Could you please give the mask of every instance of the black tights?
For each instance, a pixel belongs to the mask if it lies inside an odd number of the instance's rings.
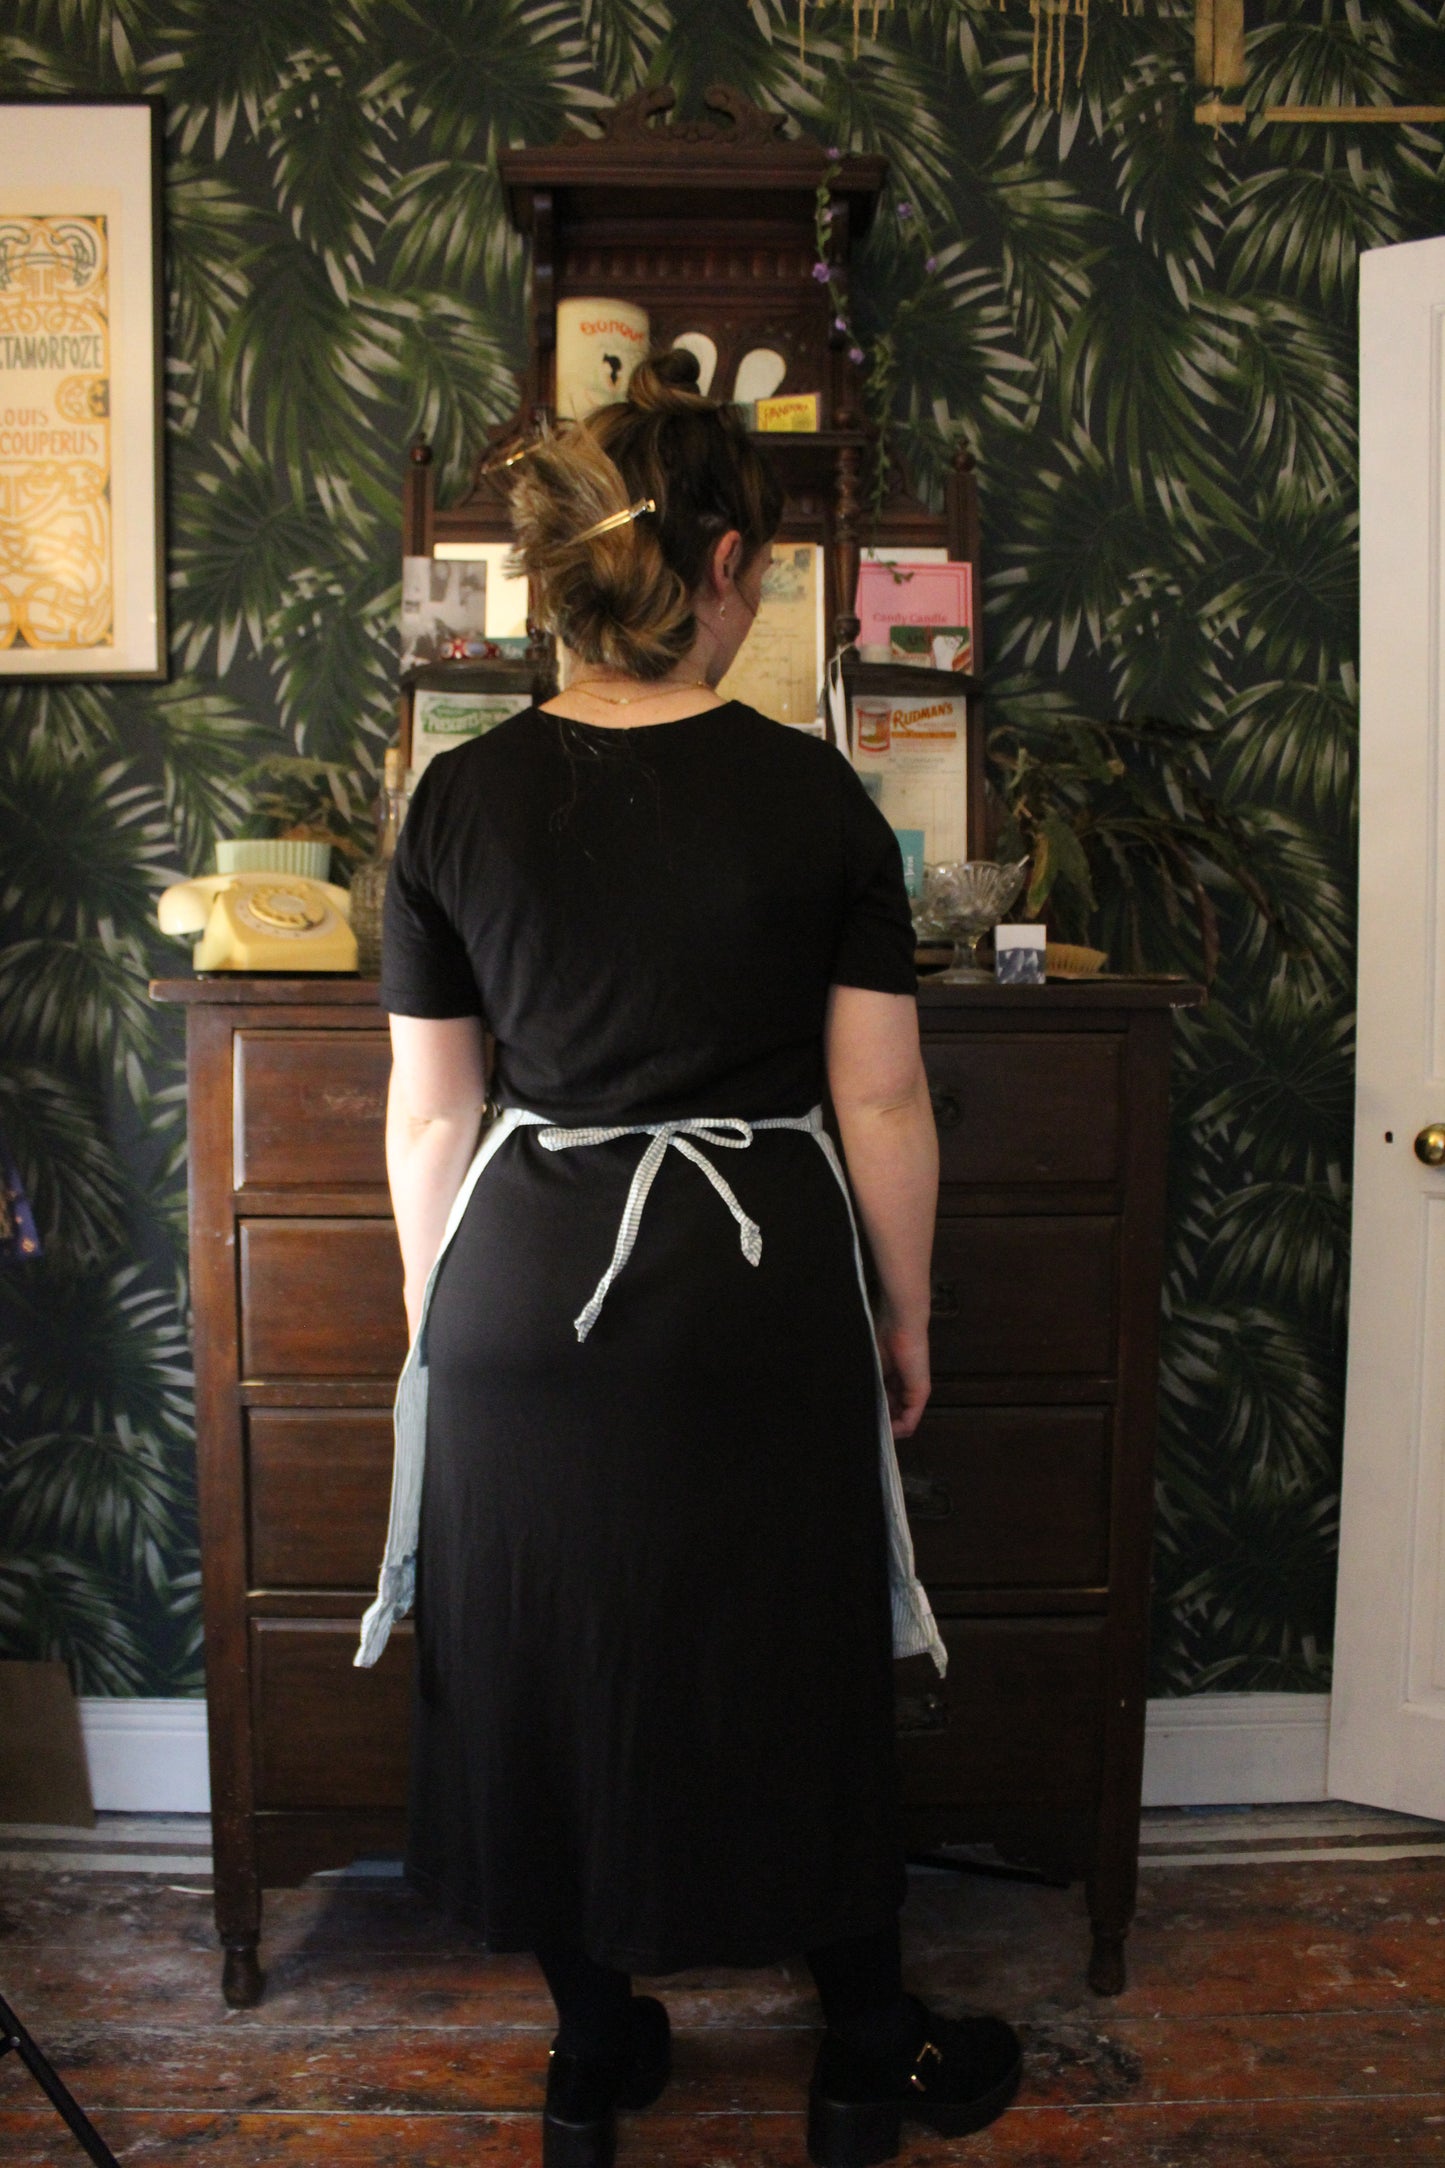
[[[806,1954],[829,2028],[863,2045],[890,2046],[895,2032],[907,2030],[897,1919],[886,1927],[808,1950]],[[558,2042],[561,2052],[591,2059],[613,2059],[626,2053],[631,2033],[631,1978],[626,1972],[593,1961],[577,1946],[550,1942],[535,1952],[560,2016]]]

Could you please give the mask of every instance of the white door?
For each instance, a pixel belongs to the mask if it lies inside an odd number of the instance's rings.
[[[1445,238],[1366,252],[1361,265],[1361,490],[1362,536],[1360,993],[1353,1244],[1341,1558],[1329,1783],[1333,1795],[1445,1819],[1445,1168],[1422,1164],[1415,1141],[1434,1124],[1445,1138],[1445,456]]]

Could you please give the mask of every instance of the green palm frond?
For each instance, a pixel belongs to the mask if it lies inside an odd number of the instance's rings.
[[[56,1553],[9,1557],[0,1552],[0,1638],[7,1650],[23,1658],[67,1662],[77,1693],[124,1696],[144,1693],[151,1671],[151,1661],[133,1602],[104,1570],[84,1560]]]
[[[267,621],[267,642],[282,720],[299,752],[315,759],[347,761],[358,757],[366,737],[383,746],[395,733],[396,630],[400,600],[399,584],[393,576],[365,567],[347,573],[312,567],[293,576],[289,597]]]
[[[366,87],[368,96],[391,100],[413,134],[425,138],[433,158],[470,158],[488,165],[505,144],[556,141],[568,120],[609,102],[586,82],[593,62],[571,0],[451,0],[442,8],[422,0],[382,0],[378,13],[378,67]]]
[[[1347,1298],[1350,1213],[1348,1192],[1336,1168],[1328,1180],[1311,1182],[1257,1181],[1221,1199],[1216,1213],[1214,1245],[1204,1269],[1221,1301],[1256,1293],[1261,1300],[1313,1323],[1321,1332],[1341,1327]]]
[[[229,322],[246,297],[247,229],[256,212],[253,205],[223,177],[188,159],[176,162],[168,173],[166,196],[166,276],[168,311],[168,344],[173,358],[183,357],[188,368],[209,373],[218,363]]]
[[[1160,502],[1171,517],[1179,518],[1192,498],[1221,518],[1237,517],[1233,485],[1221,439],[1231,355],[1216,323],[1202,313],[1181,306],[1163,267],[1141,248],[1120,248],[1112,255],[1108,279],[1099,281],[1076,315],[1061,353],[1060,394],[1065,413],[1099,445],[1125,476],[1139,509]]]
[[[480,284],[488,304],[520,330],[523,318],[524,278],[527,256],[524,238],[511,224],[496,164],[459,156],[418,165],[399,179],[393,191],[385,241],[391,253],[388,286],[394,289],[440,288],[456,294]]]
[[[397,399],[405,403],[406,418],[400,442],[426,435],[438,467],[436,485],[440,499],[456,494],[470,478],[478,450],[489,430],[515,413],[526,352],[514,339],[504,344],[494,331],[492,318],[472,304],[433,292],[396,290],[373,301],[376,317],[388,325],[390,333],[389,373]]]
[[[194,1544],[179,1550],[166,1595],[166,1609],[173,1636],[168,1647],[162,1684],[166,1694],[180,1696],[199,1695],[205,1691],[204,1630],[202,1611],[202,1574]]]
[[[1346,495],[1357,463],[1354,358],[1344,332],[1298,304],[1278,295],[1254,294],[1236,299],[1213,293],[1194,305],[1215,317],[1227,352],[1230,395],[1244,425],[1242,448],[1248,471],[1275,477],[1285,491],[1303,491],[1309,501],[1323,505]]]
[[[1191,53],[1188,65],[1180,65],[1183,56],[1142,56],[1109,104],[1108,127],[1120,206],[1140,243],[1161,263],[1180,306],[1188,308],[1215,269],[1214,240],[1223,227],[1227,182],[1223,157],[1215,137],[1195,123]],[[1114,12],[1100,8],[1101,18]]]
[[[1223,746],[1233,791],[1256,802],[1272,799],[1299,813],[1323,816],[1343,836],[1352,832],[1355,802],[1358,749],[1358,692],[1353,672],[1345,666],[1334,681],[1305,682],[1270,679],[1238,695],[1230,706],[1231,723]]]
[[[363,283],[375,253],[372,239],[386,216],[389,176],[383,142],[396,96],[358,89],[341,63],[324,49],[307,48],[291,53],[263,107],[263,128],[277,202],[297,239],[318,255],[337,294],[344,301]]]
[[[949,215],[955,163],[937,71],[924,57],[899,51],[892,45],[864,37],[858,59],[852,57],[850,37],[835,39],[819,35],[808,40],[806,60],[780,99],[787,111],[823,143],[862,153],[886,153],[890,163],[889,181],[894,200],[908,201],[934,218]],[[786,0],[766,0],[778,34],[786,35]]]
[[[1285,105],[1301,106],[1386,105],[1401,102],[1405,87],[1394,49],[1388,9],[1363,7],[1358,0],[1313,0],[1310,6],[1293,0],[1248,34],[1246,44],[1250,103],[1259,107]]]
[[[983,246],[998,256],[1002,281],[1023,350],[1036,360],[1052,366],[1062,354],[1079,314],[1096,290],[1090,278],[1105,244],[1106,226],[1098,213],[1067,180],[1043,173],[1030,163],[1017,162],[1008,166],[982,169],[978,174],[977,231]]]
[[[9,1397],[25,1430],[104,1433],[121,1430],[161,1438],[181,1448],[190,1440],[193,1417],[191,1357],[185,1331],[171,1292],[152,1283],[139,1263],[98,1272],[48,1257],[24,1275],[0,1279],[0,1390]]]
[[[147,9],[143,0],[18,0],[17,16],[42,36],[49,33],[63,52],[78,61],[83,58],[86,75],[93,84],[97,73],[103,86],[135,91],[139,86],[135,47],[143,42],[147,27]]]
[[[1037,373],[1031,361],[1016,349],[1011,318],[995,271],[973,258],[969,245],[959,242],[938,252],[936,278],[925,274],[915,260],[895,254],[885,267],[869,256],[859,263],[855,285],[858,298],[857,323],[866,339],[891,326],[897,357],[901,406],[919,427],[917,452],[926,454],[931,425],[933,459],[939,458],[939,439],[961,436],[976,448],[997,429],[1027,427],[1037,405]]]
[[[668,28],[670,12],[665,0],[578,0],[578,17],[597,81],[610,98],[623,99],[637,90],[648,77],[650,62]]]
[[[668,0],[669,23],[651,61],[650,79],[676,87],[679,114],[696,115],[703,111],[703,91],[716,83],[727,83],[766,110],[785,112],[795,91],[797,64],[795,11],[787,18],[772,0],[749,0],[748,6],[718,6],[714,0]]]
[[[1272,494],[1260,496],[1252,524],[1219,534],[1211,616],[1230,628],[1242,654],[1271,677],[1335,676],[1354,661],[1357,635],[1358,587],[1358,516],[1352,501],[1312,502],[1306,492],[1280,480]]]
[[[356,45],[365,37],[363,14],[344,0],[266,0],[266,6],[218,8],[203,0],[168,0],[164,36],[171,42],[148,56],[143,71],[148,89],[164,92],[171,123],[178,130],[182,154],[189,156],[210,123],[214,158],[219,161],[229,149],[238,114],[244,114],[252,138],[261,134],[263,107],[293,51],[322,48],[340,39]]]
[[[1191,1456],[1205,1484],[1218,1481],[1222,1463],[1233,1463],[1235,1480],[1247,1484],[1253,1496],[1307,1499],[1336,1473],[1339,1447],[1339,1381],[1316,1339],[1287,1315],[1252,1303],[1246,1306],[1193,1306],[1175,1313],[1166,1329],[1160,1376],[1161,1431],[1169,1440],[1169,1468],[1176,1487]]]
[[[1323,1692],[1329,1685],[1328,1653],[1338,1561],[1338,1502],[1333,1490],[1307,1505],[1294,1498],[1274,1499],[1235,1485],[1216,1494],[1213,1512],[1206,1513],[1203,1500],[1189,1501],[1189,1524],[1181,1543],[1169,1509],[1168,1478],[1162,1484],[1156,1555],[1156,1645],[1166,1652],[1166,1676],[1179,1692],[1232,1691]]]
[[[41,757],[57,763],[84,763],[115,749],[118,742],[112,688],[84,684],[43,683],[9,686],[0,693],[0,743],[11,749],[10,757]]]
[[[1219,1139],[1262,1177],[1327,1181],[1330,1169],[1349,1165],[1353,1129],[1352,1018],[1281,983],[1237,1018],[1217,1002],[1180,1035],[1175,1064],[1175,1096],[1179,1118],[1190,1128]]]
[[[297,496],[241,430],[233,428],[228,439],[208,447],[215,464],[197,469],[180,484],[179,501],[182,529],[189,539],[174,548],[177,621],[173,639],[188,672],[199,666],[214,636],[218,674],[228,671],[244,628],[254,652],[262,648],[265,620],[279,607],[297,570],[335,545],[331,525],[316,494]]]
[[[230,327],[216,376],[216,391],[229,427],[247,433],[266,459],[281,466],[298,507],[319,496],[330,517],[353,520],[358,497],[377,515],[395,514],[395,452],[380,442],[364,410],[382,400],[382,378],[390,363],[389,342],[357,296],[344,303],[319,258],[293,240],[277,220],[263,220],[246,265],[249,290]]]
[[[9,1058],[0,1064],[0,1126],[33,1207],[40,1236],[48,1253],[59,1252],[75,1264],[94,1265],[115,1254],[126,1237],[128,1217],[137,1202],[134,1186],[108,1137],[99,1100],[75,1080]]]
[[[98,768],[75,761],[59,761],[33,749],[18,755],[0,744],[0,826],[6,838],[4,885],[0,890],[0,921],[11,938],[68,931],[80,936],[97,927],[109,928],[114,938],[148,929],[154,895],[173,862],[171,837],[161,801],[150,783],[135,780],[134,763],[118,759]]]
[[[1314,822],[1298,820],[1279,809],[1259,821],[1256,857],[1260,877],[1275,898],[1286,923],[1303,930],[1306,937],[1292,966],[1304,995],[1332,1011],[1351,999],[1355,980],[1355,893],[1350,862],[1341,863],[1338,850],[1319,836]],[[1246,984],[1246,971],[1274,974],[1278,963],[1256,923],[1242,928],[1233,956],[1240,985]]]
[[[239,779],[261,736],[260,726],[225,693],[207,688],[199,678],[179,677],[162,686],[127,688],[119,701],[128,743],[141,746],[159,767],[165,810],[175,853],[187,870],[209,872],[216,837],[233,834],[249,805],[248,794]]]
[[[991,599],[1002,622],[994,640],[998,660],[1020,652],[1024,668],[1031,669],[1045,653],[1060,673],[1067,669],[1082,628],[1098,651],[1138,566],[1158,561],[1160,536],[1131,494],[1120,486],[1098,447],[1079,430],[1036,461],[1025,456],[1016,472],[986,471],[983,495],[987,518],[996,503],[1008,505],[1007,539],[995,553],[1002,566],[989,580]]]
[[[1321,167],[1281,166],[1248,177],[1235,190],[1223,250],[1233,291],[1244,292],[1277,285],[1301,299],[1315,295],[1329,309],[1353,294],[1359,251],[1402,239],[1403,231],[1393,180],[1378,164],[1366,166],[1358,154],[1327,143]]]
[[[115,1082],[139,1105],[148,1095],[145,1064],[155,1049],[157,1034],[154,1008],[147,997],[148,953],[140,938],[103,922],[93,933],[67,938],[57,934],[13,941],[0,952],[0,1047],[6,1055],[61,1074]]]
[[[107,1573],[127,1576],[161,1594],[168,1586],[167,1558],[177,1543],[188,1494],[169,1455],[155,1438],[121,1423],[113,1433],[42,1433],[13,1444],[0,1462],[0,1521],[11,1547],[24,1551],[45,1550],[94,1558]]]
[[[1175,572],[1153,567],[1141,568],[1129,578],[1123,599],[1107,627],[1106,648],[1118,711],[1125,714],[1153,713],[1212,727],[1222,711],[1226,691],[1217,628],[1208,615],[1207,583],[1196,565],[1185,562]]]

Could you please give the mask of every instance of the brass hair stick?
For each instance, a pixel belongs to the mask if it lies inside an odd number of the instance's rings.
[[[645,514],[654,513],[657,509],[655,500],[649,497],[639,499],[628,508],[608,516],[586,528],[572,538],[575,543],[581,543],[629,524]]]
[[[515,446],[504,454],[495,454],[483,461],[480,470],[483,475],[504,470],[516,464],[540,448],[545,439],[539,437]]]

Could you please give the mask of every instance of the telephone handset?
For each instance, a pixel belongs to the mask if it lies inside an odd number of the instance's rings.
[[[354,972],[358,966],[356,940],[349,923],[349,895],[340,887],[284,872],[270,870],[201,877],[171,886],[159,898],[158,917],[161,932],[178,935],[202,933],[193,958],[197,971]]]

